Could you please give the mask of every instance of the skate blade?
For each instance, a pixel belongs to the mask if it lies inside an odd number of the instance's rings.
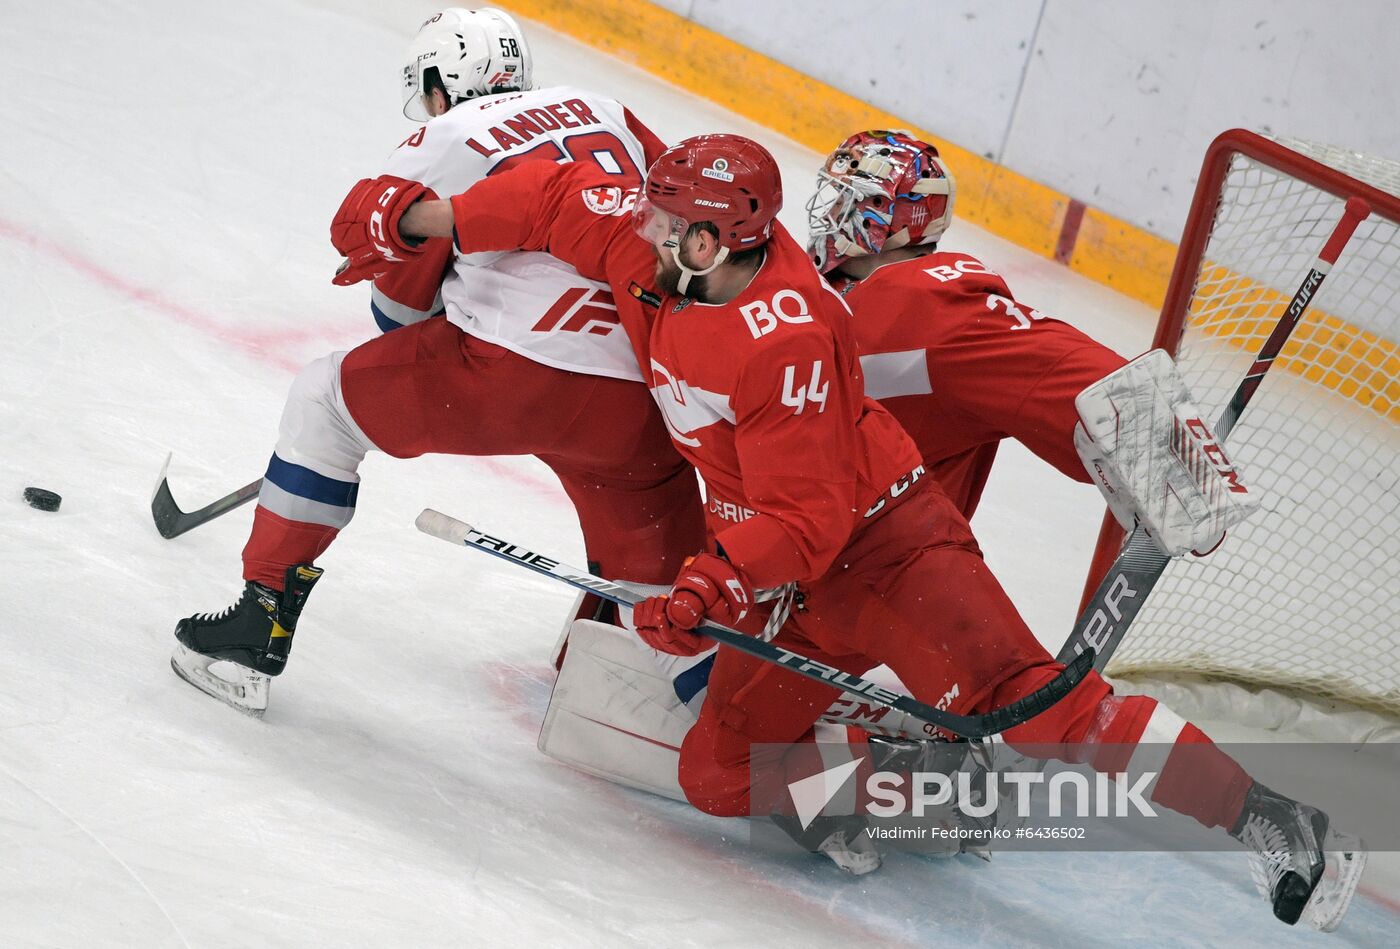
[[[270,677],[234,663],[205,656],[178,643],[170,659],[173,671],[181,678],[200,691],[252,717],[261,718],[267,708],[270,690]],[[211,671],[210,667],[220,662],[234,671],[236,678],[226,679]]]
[[[960,853],[970,855],[988,863],[992,862],[992,851],[989,845],[983,844],[976,844],[965,841],[961,843]]]
[[[1368,855],[1363,843],[1357,836],[1329,829],[1324,846],[1326,865],[1323,875],[1304,909],[1298,921],[1320,931],[1333,932],[1340,924],[1354,895],[1366,864]]]
[[[862,876],[873,872],[881,866],[881,857],[867,835],[862,832],[853,842],[847,843],[844,834],[838,831],[820,845],[817,850],[830,859],[840,869],[854,876]]]

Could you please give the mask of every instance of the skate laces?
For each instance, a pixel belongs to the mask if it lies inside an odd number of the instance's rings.
[[[1277,822],[1261,814],[1253,814],[1247,818],[1239,839],[1253,851],[1249,858],[1251,876],[1260,893],[1267,898],[1271,898],[1277,886],[1290,867],[1291,855],[1286,833]]]
[[[256,583],[246,586],[239,598],[231,605],[220,611],[214,612],[198,613],[191,617],[194,622],[206,624],[218,623],[228,618],[239,610],[250,596],[257,597],[270,594],[275,599],[275,592]]]
[[[191,619],[195,622],[209,624],[220,622],[226,619],[237,611],[249,594],[249,588],[245,587],[244,591],[235,603],[217,612],[196,613]]]
[[[221,611],[209,613],[197,613],[193,615],[192,620],[198,623],[210,624],[219,622],[229,617],[236,609],[239,604],[235,603]]]

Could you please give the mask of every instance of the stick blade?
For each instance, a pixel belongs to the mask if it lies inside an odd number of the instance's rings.
[[[168,469],[174,453],[168,453],[162,467],[159,480],[153,493],[151,504],[151,510],[156,529],[164,539],[172,539],[189,528],[181,525],[183,514],[174,499],[168,484]]]
[[[152,516],[158,531],[165,539],[171,539],[258,498],[263,482],[261,478],[199,509],[187,512],[181,509],[174,499],[169,487],[167,474],[171,456],[168,454],[151,502]]]

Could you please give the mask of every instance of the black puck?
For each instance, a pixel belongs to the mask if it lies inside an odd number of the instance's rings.
[[[36,487],[26,487],[23,493],[24,500],[31,506],[37,509],[45,511],[57,511],[61,503],[61,496],[54,492]]]

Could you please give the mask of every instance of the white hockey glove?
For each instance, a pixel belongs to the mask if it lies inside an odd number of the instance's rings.
[[[1081,420],[1074,432],[1075,445],[1093,482],[1098,486],[1118,522],[1129,532],[1140,522],[1166,554],[1175,558],[1193,550],[1203,555],[1219,544],[1228,528],[1253,514],[1259,503],[1195,405],[1171,358],[1163,351],[1154,349],[1086,388],[1075,399]]]

